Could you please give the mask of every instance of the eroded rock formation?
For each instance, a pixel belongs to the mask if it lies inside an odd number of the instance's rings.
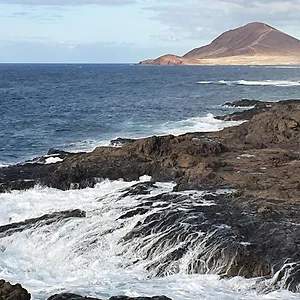
[[[300,291],[299,261],[300,185],[300,154],[299,150],[300,132],[300,101],[293,100],[276,103],[256,103],[244,101],[233,105],[254,105],[252,113],[240,113],[239,117],[250,119],[236,127],[227,128],[219,132],[203,133],[188,133],[177,137],[172,135],[146,138],[126,143],[121,147],[99,147],[89,153],[81,153],[65,156],[63,161],[50,165],[34,163],[12,166],[0,169],[1,191],[8,191],[14,188],[22,189],[30,187],[37,183],[62,189],[92,187],[100,178],[136,180],[143,175],[151,175],[153,181],[136,185],[124,191],[121,197],[147,195],[146,200],[141,199],[138,205],[120,216],[120,221],[138,215],[145,217],[120,241],[133,253],[141,250],[143,259],[148,261],[148,269],[154,276],[162,276],[180,271],[180,260],[193,250],[194,254],[187,265],[186,273],[213,273],[229,277],[238,275],[264,278],[262,290],[285,288],[296,292]],[[176,185],[173,192],[150,197],[148,192],[156,187],[155,181],[171,181],[175,181]],[[32,225],[43,220],[37,219],[23,224],[10,224],[11,228],[4,228],[4,232]],[[232,193],[219,193],[218,189],[233,189]],[[149,250],[149,234],[156,237]],[[195,190],[206,191],[202,195],[186,190]],[[212,201],[214,205],[207,205],[206,201]],[[157,256],[158,251],[165,254]]]
[[[0,299],[3,300],[30,300],[31,296],[26,289],[25,289],[19,284],[12,284],[2,279],[0,279]]]

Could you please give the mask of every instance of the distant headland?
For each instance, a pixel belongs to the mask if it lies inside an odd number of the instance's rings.
[[[140,65],[295,65],[300,64],[300,40],[284,33],[266,24],[258,22],[254,22],[238,28],[224,32],[209,44],[192,50],[182,56],[167,54],[154,59],[149,59],[139,62]]]

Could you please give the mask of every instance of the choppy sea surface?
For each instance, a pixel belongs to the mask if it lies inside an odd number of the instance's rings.
[[[190,131],[205,131],[218,130],[236,123],[215,120],[213,116],[231,112],[232,108],[221,106],[226,102],[245,98],[274,101],[300,98],[300,67],[295,66],[281,67],[204,67],[196,66],[164,67],[124,65],[79,65],[1,64],[0,72],[0,165],[4,166],[45,154],[50,147],[73,151],[91,150],[98,145],[107,145],[111,139],[119,137],[132,138],[166,134],[178,134]],[[221,279],[216,275],[186,274],[183,259],[179,272],[162,278],[152,277],[145,268],[147,262],[135,264],[130,263],[137,254],[126,250],[119,241],[139,221],[140,215],[121,222],[117,217],[142,200],[133,196],[121,197],[123,189],[137,183],[105,180],[92,189],[62,191],[38,186],[30,190],[0,194],[0,225],[16,222],[61,210],[79,208],[87,211],[87,217],[26,230],[9,236],[0,236],[0,277],[13,282],[20,282],[31,292],[34,299],[45,299],[53,293],[65,291],[106,298],[118,294],[131,296],[164,294],[175,300],[226,299],[298,299],[299,295],[284,291],[276,291],[265,294],[254,290],[255,280],[241,278]],[[158,188],[152,194],[172,191],[173,183],[158,183]],[[99,238],[96,244],[92,242],[95,235]]]

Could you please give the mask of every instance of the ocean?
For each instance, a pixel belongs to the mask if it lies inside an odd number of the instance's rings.
[[[216,120],[214,116],[233,112],[232,108],[221,105],[227,102],[244,99],[276,101],[286,99],[300,99],[300,66],[278,67],[202,66],[138,66],[126,64],[104,65],[74,64],[0,64],[0,166],[2,167],[45,155],[50,148],[72,151],[89,151],[99,145],[108,145],[111,140],[117,138],[136,138],[154,135],[177,134],[194,131],[215,131],[239,123]],[[49,213],[69,209],[81,209],[87,212],[87,217],[29,229],[9,236],[0,236],[0,278],[13,282],[20,282],[31,292],[33,299],[45,299],[54,293],[67,291],[102,298],[123,294],[132,296],[164,294],[174,300],[229,299],[298,299],[298,295],[283,290],[264,293],[254,289],[257,279],[232,278],[223,279],[213,274],[188,274],[186,266],[188,257],[180,261],[178,270],[163,277],[154,277],[147,269],[147,261],[134,262],[143,255],[134,247],[119,242],[143,216],[135,216],[124,221],[118,217],[144,199],[134,196],[124,196],[124,190],[138,182],[103,180],[94,188],[64,191],[38,186],[28,191],[14,191],[0,195],[0,226],[6,224],[40,216]],[[174,183],[158,183],[150,195],[171,191]],[[150,180],[144,176],[140,181]]]

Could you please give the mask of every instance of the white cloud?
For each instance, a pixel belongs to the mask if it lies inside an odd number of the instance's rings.
[[[0,3],[7,4],[11,4],[32,5],[37,5],[58,6],[73,6],[92,5],[90,4],[97,5],[124,5],[131,4],[137,2],[134,0],[84,0],[86,1],[78,0],[0,0]]]
[[[155,20],[160,22],[165,28],[155,36],[163,40],[173,41],[196,40],[209,42],[218,35],[227,30],[238,27],[250,22],[257,21],[264,22],[268,24],[292,35],[300,35],[295,29],[300,27],[300,0],[289,0],[285,1],[275,0],[270,1],[262,0],[251,1],[245,0],[203,0],[201,1],[191,0],[185,1],[161,1],[154,5],[147,7],[152,13]]]

